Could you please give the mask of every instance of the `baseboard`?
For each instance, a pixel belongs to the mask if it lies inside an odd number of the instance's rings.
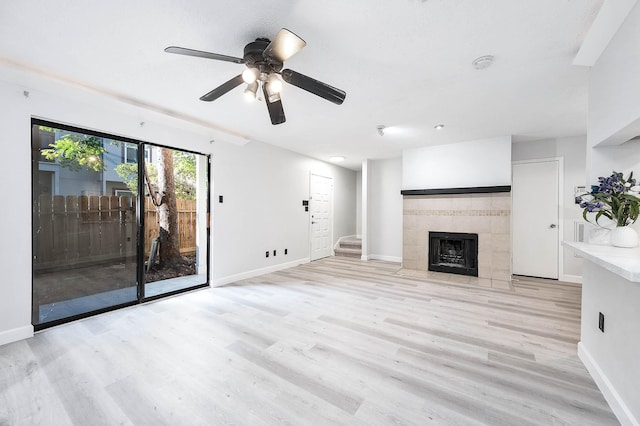
[[[559,279],[562,281],[573,283],[582,284],[582,276],[570,275],[561,275],[563,276]]]
[[[367,261],[369,260],[369,256],[367,255],[363,255],[365,254],[361,255],[361,260],[363,261]]]
[[[34,336],[34,330],[32,325],[16,328],[0,332],[0,346],[3,345],[32,337]]]
[[[605,398],[610,407],[622,425],[627,425],[640,426],[638,419],[636,419],[611,383],[597,363],[585,348],[581,341],[578,344],[578,355]]]
[[[284,263],[271,266],[224,277],[213,279],[210,286],[215,287],[258,276],[286,269],[310,262],[310,257],[304,258]]]
[[[369,261],[370,260],[379,260],[397,263],[402,263],[402,257],[392,256],[382,255],[372,254],[368,256]]]

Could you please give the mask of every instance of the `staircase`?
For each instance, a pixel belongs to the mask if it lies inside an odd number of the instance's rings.
[[[334,249],[335,256],[347,257],[360,259],[362,254],[362,243],[360,238],[354,237],[342,237],[339,242],[339,246]]]

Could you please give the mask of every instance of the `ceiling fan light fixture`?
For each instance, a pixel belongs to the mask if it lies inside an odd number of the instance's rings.
[[[265,87],[268,100],[269,103],[277,102],[281,99],[280,96],[279,92],[274,91],[270,82],[268,81],[267,81],[263,83],[264,87]]]
[[[255,82],[258,78],[259,74],[259,70],[255,68],[247,68],[247,69],[243,71],[242,76],[243,81],[248,84],[251,84]]]
[[[282,28],[277,34],[273,41],[269,44],[265,50],[266,56],[270,56],[275,58],[282,62],[283,62],[292,56],[304,47],[306,46],[306,42],[294,33],[284,28]]]
[[[270,90],[274,92],[275,93],[280,93],[282,89],[283,86],[282,81],[278,76],[277,74],[273,73],[271,73],[268,78],[268,84],[270,88]]]
[[[252,83],[248,84],[244,91],[244,94],[245,100],[251,102],[256,100],[256,95],[258,87],[258,83],[259,82],[255,81]]]

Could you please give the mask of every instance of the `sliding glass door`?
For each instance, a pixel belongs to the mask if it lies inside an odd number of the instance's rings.
[[[145,285],[144,294],[146,298],[153,298],[207,283],[207,271],[206,250],[202,250],[203,244],[207,239],[206,204],[208,197],[208,158],[202,155],[164,147],[150,146],[150,153],[145,163],[145,180],[147,184],[145,189],[144,206],[145,263],[144,278]]]
[[[37,329],[207,284],[208,230],[206,222],[208,201],[208,157],[37,120],[32,121],[32,146],[33,324]]]

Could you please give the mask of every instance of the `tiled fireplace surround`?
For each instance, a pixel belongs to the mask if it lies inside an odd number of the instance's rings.
[[[511,193],[500,192],[496,193],[482,193],[439,195],[403,195],[403,268],[425,271],[428,269],[428,245],[429,231],[473,233],[478,234],[478,277],[495,280],[510,281],[511,275]]]

